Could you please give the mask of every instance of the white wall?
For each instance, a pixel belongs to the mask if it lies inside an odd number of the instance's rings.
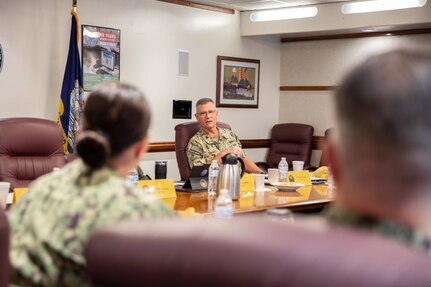
[[[221,108],[219,120],[230,123],[233,129],[241,139],[267,138],[270,128],[278,122],[280,74],[280,42],[278,38],[266,36],[253,38],[240,37],[240,18],[238,13],[233,15],[209,11],[150,0],[88,0],[78,2],[78,11],[80,23],[121,29],[121,81],[137,85],[145,92],[149,99],[154,113],[150,141],[174,141],[174,126],[184,120],[172,119],[172,100],[184,99],[193,100],[193,105],[201,96],[215,98],[216,76],[216,55],[248,58],[261,59],[259,109],[243,109]],[[8,1],[0,0],[0,40],[4,50],[5,61],[0,77],[0,118],[23,116],[39,117],[55,120],[57,116],[57,110],[67,54],[71,18],[70,13],[72,1],[42,0],[35,1],[21,0]],[[169,176],[178,179],[178,173],[176,169],[175,154],[172,152],[147,155],[148,162],[142,162],[143,166],[153,172],[153,159],[169,159]],[[177,76],[178,49],[190,50],[189,77]],[[265,149],[251,151],[250,156],[256,161],[264,159]]]
[[[371,55],[398,48],[431,49],[431,34],[416,35],[375,37],[351,39],[329,40],[283,43],[281,51],[281,86],[337,86],[344,75],[353,67]],[[309,124],[315,127],[315,135],[324,135],[325,130],[336,125],[333,106],[333,92],[325,91],[285,91],[280,93],[280,122],[296,122]],[[314,164],[318,163],[320,152],[313,151],[312,160]]]

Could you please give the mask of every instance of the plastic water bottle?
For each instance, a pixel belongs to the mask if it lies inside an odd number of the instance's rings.
[[[129,170],[126,180],[127,181],[131,183],[136,185],[139,179],[139,175],[136,169],[132,169],[130,170]]]
[[[217,162],[217,160],[213,160],[209,168],[208,177],[208,195],[209,197],[214,196],[216,195],[217,187],[217,182],[219,171],[219,166]]]
[[[287,183],[288,181],[288,164],[285,157],[282,157],[281,160],[278,165],[279,177],[279,182],[283,183]]]
[[[215,215],[217,218],[221,218],[225,219],[232,218],[233,210],[233,205],[232,200],[227,189],[222,189],[217,199],[216,198],[215,207]]]

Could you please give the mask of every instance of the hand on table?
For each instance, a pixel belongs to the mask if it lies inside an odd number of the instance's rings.
[[[243,151],[240,147],[234,146],[229,148],[225,150],[224,149],[224,154],[231,153],[235,154],[238,157],[243,157],[244,153]]]

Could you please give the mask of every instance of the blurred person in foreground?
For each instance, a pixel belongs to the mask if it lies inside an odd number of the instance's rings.
[[[133,86],[119,83],[109,83],[101,86],[90,94],[84,108],[84,117],[82,129],[77,139],[76,148],[79,158],[58,171],[44,176],[32,183],[29,190],[11,211],[9,215],[11,227],[11,239],[10,258],[13,270],[13,283],[25,286],[83,286],[90,285],[85,273],[85,261],[83,250],[86,241],[95,229],[124,220],[139,220],[145,218],[165,217],[173,215],[173,211],[159,200],[147,194],[138,187],[126,182],[125,178],[129,170],[137,166],[148,145],[148,131],[151,117],[148,103],[143,94]]]
[[[431,234],[431,75],[431,55],[399,50],[372,57],[352,71],[345,79],[337,91],[335,101],[339,127],[336,133],[332,134],[327,148],[329,164],[332,169],[337,188],[337,196],[335,204],[327,215],[331,221],[365,229],[401,241],[421,250],[429,251]]]
[[[262,173],[262,171],[252,160],[247,157],[237,136],[229,129],[217,127],[218,115],[218,111],[215,106],[213,100],[208,98],[202,98],[196,102],[196,112],[195,116],[200,126],[199,130],[190,140],[186,149],[186,153],[190,167],[213,162],[211,161],[216,159],[219,165],[222,163],[221,158],[228,153],[233,153],[238,157],[242,158],[244,162],[246,171],[250,173]]]

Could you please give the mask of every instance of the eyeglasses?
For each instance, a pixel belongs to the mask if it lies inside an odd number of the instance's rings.
[[[210,110],[205,112],[201,112],[197,113],[197,115],[202,117],[207,115],[212,116],[216,113],[217,110],[213,109],[215,110]]]

